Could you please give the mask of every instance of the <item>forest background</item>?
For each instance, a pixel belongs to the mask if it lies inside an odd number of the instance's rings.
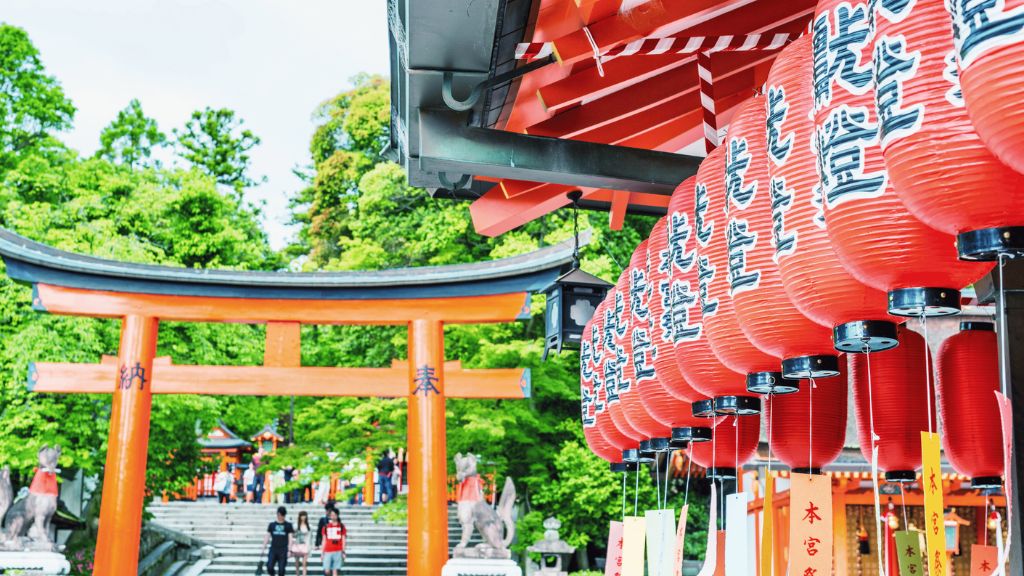
[[[252,169],[249,152],[261,143],[232,109],[197,109],[184,125],[168,130],[146,116],[142,102],[132,99],[97,137],[101,147],[89,158],[63,144],[60,136],[73,125],[76,110],[23,29],[0,23],[0,227],[64,250],[132,262],[201,268],[322,271],[363,270],[473,262],[522,254],[572,237],[571,213],[559,211],[494,239],[474,233],[467,204],[431,198],[425,190],[409,186],[402,168],[378,156],[388,138],[390,111],[388,81],[361,74],[311,112],[317,128],[309,144],[309,163],[295,168],[306,186],[290,194],[290,216],[299,231],[289,246],[273,251],[260,224],[262,207],[247,199],[246,190],[262,179]],[[579,422],[578,354],[569,351],[542,362],[543,296],[534,296],[531,320],[507,324],[446,327],[446,355],[472,368],[526,367],[533,371],[533,398],[526,400],[447,400],[448,451],[479,454],[483,471],[513,476],[520,490],[520,543],[539,539],[543,517],[555,515],[563,522],[562,537],[593,555],[604,549],[608,521],[621,516],[621,479],[586,448]],[[102,354],[117,354],[119,323],[111,320],[49,316],[30,309],[31,291],[0,274],[0,466],[8,466],[22,483],[34,468],[37,449],[44,444],[62,445],[61,467],[102,475],[110,410],[110,395],[39,395],[26,390],[26,375],[30,361],[96,362]],[[204,468],[196,438],[221,421],[245,438],[271,422],[296,442],[270,465],[313,465],[319,475],[363,453],[404,446],[406,413],[405,399],[195,396],[154,397],[147,483],[153,493],[179,490]],[[170,356],[176,364],[257,365],[263,362],[264,326],[162,322],[157,355]],[[382,367],[405,355],[407,331],[400,327],[302,326],[302,365]],[[609,231],[606,213],[581,212],[580,228],[593,230],[592,242],[581,251],[583,268],[612,282],[655,222],[650,218],[628,216],[621,231]],[[700,500],[691,503],[691,527],[707,526]],[[640,506],[654,506],[654,487],[641,481]],[[173,151],[170,163],[156,161],[154,151]],[[695,555],[702,536],[691,528]],[[682,485],[672,484],[672,497],[681,499]]]

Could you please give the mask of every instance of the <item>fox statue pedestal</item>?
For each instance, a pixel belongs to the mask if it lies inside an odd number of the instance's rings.
[[[28,576],[45,575],[66,575],[71,573],[71,567],[68,561],[59,553],[42,551],[25,551],[21,552],[9,551],[0,551],[0,574],[15,574]]]
[[[445,565],[442,570],[441,576],[522,576],[522,572],[519,566],[511,560],[459,558],[452,558]]]

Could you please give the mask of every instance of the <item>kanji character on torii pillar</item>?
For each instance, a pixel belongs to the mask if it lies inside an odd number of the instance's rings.
[[[153,393],[408,397],[409,500],[408,573],[415,576],[437,575],[448,558],[447,464],[445,432],[445,395],[470,398],[521,398],[529,396],[529,372],[521,369],[463,370],[457,362],[444,362],[444,324],[509,322],[529,316],[530,294],[547,287],[572,260],[572,247],[567,242],[520,256],[475,264],[350,273],[291,273],[200,270],[123,263],[66,253],[0,229],[0,251],[11,279],[32,285],[34,309],[48,313],[123,319],[117,362],[109,357],[96,364],[37,363],[30,366],[29,387],[37,392],[112,393],[113,398],[94,574],[135,574],[145,492],[146,460]],[[160,320],[183,322],[238,322],[267,324],[264,366],[181,366],[155,357]],[[362,368],[306,367],[300,366],[300,325],[307,324],[406,325],[409,331],[408,367]]]

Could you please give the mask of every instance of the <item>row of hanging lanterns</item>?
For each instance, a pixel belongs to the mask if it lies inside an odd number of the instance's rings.
[[[1015,82],[999,60],[1024,45],[987,21],[1020,17],[989,11],[981,19],[968,2],[941,3],[822,0],[816,8],[811,32],[782,49],[768,75],[764,91],[736,107],[727,138],[672,195],[667,212],[640,246],[588,326],[590,382],[580,381],[595,400],[590,434],[602,455],[645,454],[711,439],[692,448],[694,461],[725,471],[730,456],[734,467],[754,454],[740,439],[758,435],[763,395],[769,395],[766,418],[776,455],[794,470],[818,471],[837,457],[845,434],[847,384],[852,385],[857,425],[866,458],[876,437],[880,467],[892,481],[910,481],[920,466],[919,432],[936,429],[938,420],[929,376],[931,360],[923,337],[901,325],[905,317],[927,318],[960,312],[960,290],[990,271],[993,258],[1024,252],[1024,219],[1015,208],[1024,197],[1024,136],[991,111],[1011,116]],[[986,326],[969,323],[937,353],[937,387],[951,463],[981,485],[998,485],[1002,458],[993,391],[999,387],[994,334]]]

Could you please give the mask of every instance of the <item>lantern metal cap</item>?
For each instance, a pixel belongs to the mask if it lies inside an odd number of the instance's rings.
[[[610,283],[579,268],[572,267],[566,272],[560,276],[543,291],[548,292],[556,285],[569,285],[601,288],[606,291],[614,287],[614,284]]]
[[[810,355],[788,358],[782,360],[782,377],[789,379],[827,378],[838,376],[840,373],[837,355],[826,354],[824,355]],[[748,391],[750,389],[748,375]]]
[[[706,470],[708,478],[723,480],[734,480],[737,476],[737,470],[733,467],[710,467]]]
[[[620,462],[618,463],[610,463],[610,470],[613,472],[621,472],[619,473],[633,472],[638,470],[638,465],[635,463]]]
[[[651,438],[651,449],[655,452],[665,452],[669,451],[670,447],[670,438]]]
[[[691,403],[691,407],[692,415],[697,418],[712,418],[716,416],[714,405],[714,401],[711,399],[707,399]]]
[[[622,452],[622,461],[625,463],[636,463],[639,459],[640,454],[638,449],[624,449]]]
[[[670,440],[670,447],[675,448],[684,448],[691,443],[712,441],[712,428],[708,427],[677,427],[672,429],[672,436]]]
[[[716,415],[725,416],[743,416],[760,414],[761,410],[761,401],[759,397],[741,396],[737,396],[722,396],[714,398],[714,407]]]
[[[907,483],[914,482],[917,476],[916,472],[912,470],[907,471],[903,470],[897,470],[893,471],[886,471],[884,477],[887,482],[900,483]]]
[[[844,323],[833,328],[833,342],[836,350],[849,353],[878,352],[890,349],[898,346],[897,328],[895,323],[883,320],[863,320]]]
[[[959,234],[956,242],[959,258],[963,260],[982,261],[996,261],[1000,255],[1006,255],[1012,258],[1024,256],[1024,226],[1009,226],[1007,227],[997,227],[964,232]]]
[[[793,393],[799,391],[799,381],[784,378],[782,372],[759,372],[746,375],[746,388],[748,392],[764,395],[771,394],[781,395]]]
[[[801,467],[797,468],[793,468],[790,472],[798,474],[817,475],[822,475],[823,473],[822,468],[818,467]]]
[[[995,324],[990,322],[972,321],[962,321],[960,324],[960,331],[995,331]]]
[[[1002,487],[1002,480],[1000,476],[986,476],[984,477],[975,477],[971,479],[971,487],[974,489],[996,489]]]
[[[959,290],[939,287],[912,287],[889,290],[888,295],[888,310],[891,315],[906,317],[937,317],[953,315],[960,313],[961,309]]]

